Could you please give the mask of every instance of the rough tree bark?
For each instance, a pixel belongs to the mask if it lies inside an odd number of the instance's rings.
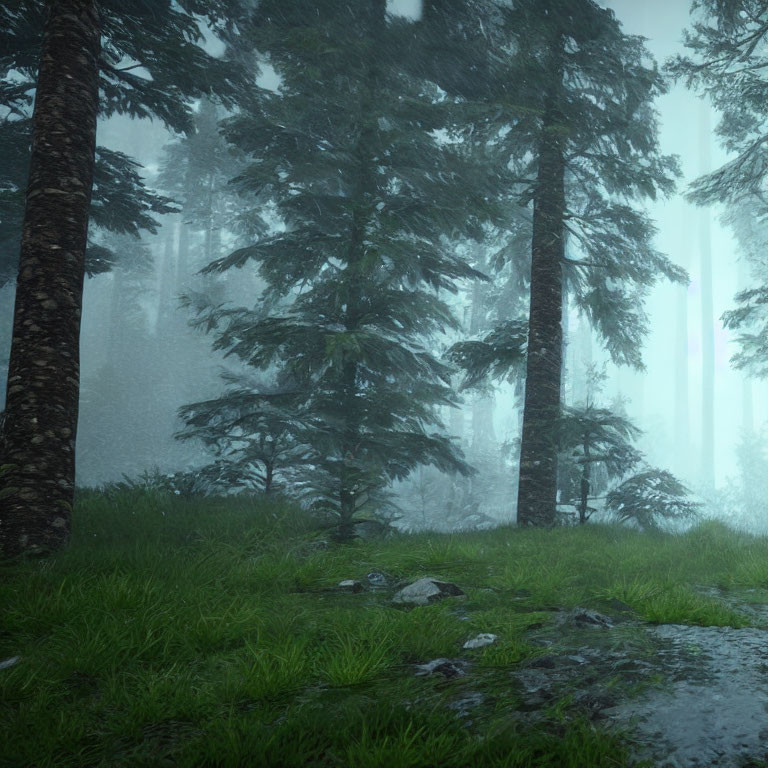
[[[64,546],[70,533],[75,473],[75,448],[79,391],[79,338],[88,218],[93,176],[98,98],[98,61],[100,50],[100,17],[96,0],[49,0],[33,118],[34,129],[17,286],[4,427],[0,446],[3,461],[13,466],[3,478],[4,490],[11,493],[0,504],[0,552],[5,556],[46,553]]]
[[[563,331],[562,326],[565,193],[564,182],[565,167],[563,127],[558,104],[563,69],[556,64],[552,71],[558,73],[545,102],[534,203],[528,346],[518,493],[517,524],[521,526],[552,526],[555,522],[557,495],[557,457],[558,445],[557,424],[560,412]],[[555,43],[555,60],[562,41]]]

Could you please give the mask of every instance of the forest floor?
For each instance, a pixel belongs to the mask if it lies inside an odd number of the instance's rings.
[[[582,768],[629,766],[768,766],[760,752],[768,738],[768,542],[708,521],[681,535],[641,533],[609,524],[541,531],[506,528],[467,534],[418,534],[343,545],[330,544],[309,518],[289,505],[242,500],[187,500],[135,490],[115,494],[81,493],[75,508],[73,541],[66,551],[48,559],[0,565],[0,765],[21,768],[292,766]],[[392,604],[394,590],[425,575],[453,582],[467,594],[416,607]],[[494,633],[495,643],[467,650],[463,643],[480,633]],[[354,594],[337,588],[343,579],[358,579],[366,588]],[[367,575],[374,571],[386,576],[387,586],[368,587]]]

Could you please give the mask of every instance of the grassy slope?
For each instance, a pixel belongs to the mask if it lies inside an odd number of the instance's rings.
[[[508,668],[541,651],[525,640],[527,627],[550,619],[541,609],[579,605],[599,609],[613,597],[628,603],[637,614],[651,621],[742,626],[749,620],[690,589],[692,584],[768,588],[768,540],[735,534],[716,524],[704,524],[685,536],[650,536],[606,525],[544,531],[506,529],[462,535],[423,534],[329,549],[314,548],[311,524],[292,507],[239,501],[187,501],[132,491],[109,501],[96,494],[82,494],[76,507],[73,546],[53,559],[2,566],[0,593],[0,659],[21,654],[21,662],[0,672],[0,765],[20,766],[309,766],[518,766],[571,768],[625,765],[625,753],[618,739],[555,707],[541,728],[521,728],[510,715],[518,702]],[[372,569],[385,571],[399,581],[430,575],[457,582],[469,597],[414,609],[392,607],[389,593],[342,594],[329,590],[343,578],[363,578]],[[413,676],[412,663],[463,655],[474,659],[490,702],[467,727],[446,705],[463,682]],[[481,650],[461,651],[461,643],[477,632],[496,632],[501,642]],[[458,620],[458,605],[469,620]]]

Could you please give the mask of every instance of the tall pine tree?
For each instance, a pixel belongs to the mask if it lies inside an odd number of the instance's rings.
[[[504,163],[514,170],[518,182],[508,191],[533,214],[532,236],[529,245],[530,271],[526,387],[517,520],[524,525],[551,525],[555,518],[558,433],[562,378],[563,318],[566,287],[577,310],[586,316],[616,363],[642,368],[641,344],[648,325],[642,301],[659,276],[684,282],[686,273],[652,248],[653,225],[632,201],[672,192],[677,166],[675,159],[659,155],[653,99],[666,88],[641,38],[623,34],[613,12],[589,0],[525,0],[512,4],[495,0],[425,0],[422,27],[428,50],[440,50],[440,40],[451,39],[451,53],[444,68],[433,63],[433,76],[481,126],[494,125],[493,143],[507,152]],[[517,366],[525,349],[518,340],[521,319],[510,313],[493,333],[454,348],[452,356],[473,382],[487,373],[500,377]]]
[[[317,503],[338,515],[340,536],[350,536],[355,513],[370,507],[391,480],[405,477],[416,465],[432,463],[444,471],[470,471],[449,439],[441,434],[437,406],[453,404],[449,368],[433,354],[433,335],[457,324],[439,293],[455,291],[458,279],[480,277],[450,246],[448,238],[479,236],[495,209],[469,181],[474,177],[469,159],[449,143],[440,143],[433,132],[450,129],[450,110],[438,88],[398,67],[394,38],[407,32],[402,22],[387,17],[385,0],[345,4],[327,1],[286,3],[263,1],[253,19],[252,42],[281,76],[279,93],[257,92],[253,107],[227,124],[225,134],[253,159],[237,182],[244,193],[255,196],[257,218],[271,200],[281,220],[271,233],[211,265],[213,271],[255,263],[268,288],[255,308],[209,310],[210,322],[219,324],[216,346],[260,369],[279,363],[306,398],[302,413],[315,425],[307,486]]]
[[[557,459],[562,363],[563,276],[566,272],[575,305],[586,314],[616,362],[642,367],[641,341],[648,324],[641,305],[648,288],[661,276],[684,281],[685,273],[651,247],[653,229],[645,214],[633,206],[631,201],[672,192],[677,161],[659,154],[653,99],[666,88],[640,38],[623,34],[613,12],[589,0],[525,0],[503,10],[504,22],[515,51],[512,63],[519,88],[517,120],[507,135],[512,154],[530,158],[530,180],[521,198],[533,205],[533,225],[526,381],[518,499],[518,524],[542,526],[554,524],[557,492]]]
[[[33,71],[44,17],[47,12],[36,86],[33,141],[22,236],[5,414],[0,435],[0,460],[11,467],[2,477],[4,501],[0,518],[0,550],[5,555],[50,552],[67,541],[74,490],[74,458],[79,396],[79,334],[89,208],[94,177],[96,114],[128,113],[136,117],[157,116],[171,127],[186,128],[190,118],[189,97],[213,92],[230,103],[248,78],[229,62],[212,59],[200,46],[199,14],[204,14],[215,28],[226,29],[224,10],[236,11],[236,1],[205,4],[192,0],[157,7],[138,0],[134,3],[93,2],[86,0],[51,0],[47,3],[15,1],[3,5],[2,14],[10,29],[28,35],[29,45],[16,47],[2,62],[24,74]],[[148,79],[134,71],[143,66],[152,74]]]
[[[4,476],[3,508],[0,517],[0,551],[6,556],[57,549],[68,537],[74,488],[74,455],[79,387],[79,331],[89,207],[93,177],[98,96],[98,59],[100,51],[100,16],[95,0],[69,0],[51,3],[46,25],[35,103],[33,147],[27,190],[4,421],[0,447],[4,462],[11,466]]]

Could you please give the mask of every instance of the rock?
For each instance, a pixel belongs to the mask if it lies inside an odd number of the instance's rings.
[[[21,656],[15,656],[6,659],[0,662],[0,670],[13,666],[21,660]]]
[[[578,626],[588,626],[608,628],[613,626],[612,620],[608,617],[598,612],[587,609],[577,608],[573,610],[568,618],[570,622]]]
[[[485,697],[482,693],[474,691],[470,691],[447,705],[461,717],[466,717],[472,708],[482,705],[485,701]]]
[[[418,605],[427,605],[449,596],[460,596],[465,594],[456,584],[427,577],[418,580],[398,591],[393,598],[393,602],[402,604],[407,603]]]
[[[364,591],[365,587],[360,581],[352,579],[341,580],[337,586],[337,588],[342,590],[356,593]]]
[[[454,660],[443,658],[439,658],[417,666],[417,676],[437,674],[441,674],[445,677],[450,679],[465,675],[466,662],[462,660]]]
[[[390,578],[382,572],[378,571],[373,571],[367,574],[367,579],[370,585],[375,588],[386,588],[390,583]]]
[[[498,639],[497,635],[490,633],[481,633],[463,644],[463,649],[474,649],[483,647],[492,644]]]

